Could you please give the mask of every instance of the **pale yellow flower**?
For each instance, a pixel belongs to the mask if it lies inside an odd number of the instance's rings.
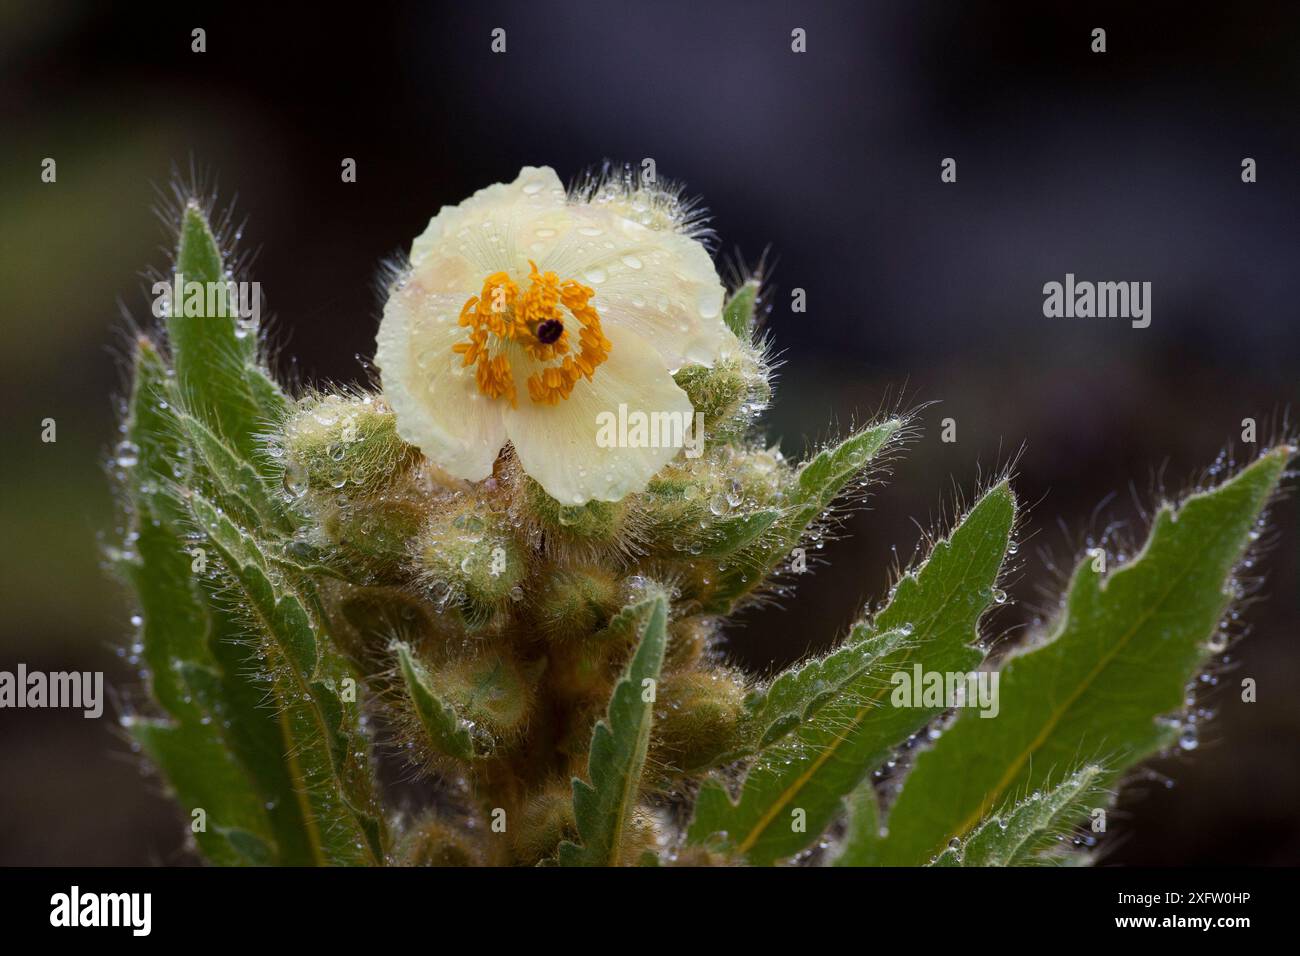
[[[724,290],[707,250],[674,217],[655,214],[655,193],[612,189],[601,194],[569,197],[552,169],[525,167],[513,183],[490,185],[455,207],[444,207],[412,245],[409,269],[391,290],[378,334],[376,356],[386,398],[395,410],[399,434],[452,476],[476,482],[489,476],[501,447],[509,439],[522,466],[553,497],[566,504],[618,500],[639,489],[680,450],[675,447],[612,447],[600,434],[602,418],[624,411],[691,417],[691,404],[671,374],[686,364],[709,365],[740,347],[722,319]]]

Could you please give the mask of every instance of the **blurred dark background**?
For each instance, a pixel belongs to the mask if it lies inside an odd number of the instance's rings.
[[[377,264],[410,243],[437,209],[531,164],[552,164],[566,181],[599,160],[656,160],[659,175],[683,179],[712,208],[723,254],[774,262],[771,331],[785,363],[770,428],[789,454],[885,406],[922,404],[924,433],[822,557],[830,561],[779,608],[748,614],[729,636],[734,655],[763,671],[831,641],[928,528],[1012,459],[1027,514],[1012,602],[993,624],[1014,634],[1054,603],[1045,597],[1088,537],[1117,521],[1141,536],[1141,508],[1188,486],[1253,416],[1263,439],[1299,397],[1296,264],[1300,262],[1300,5],[861,2],[476,3],[345,6],[101,5],[11,0],[0,7],[0,373],[4,393],[0,669],[102,669],[120,691],[137,680],[119,655],[131,609],[99,566],[99,543],[115,524],[101,464],[114,441],[114,398],[122,389],[123,307],[146,318],[145,267],[165,265],[168,236],[151,211],[179,168],[207,173],[248,222],[242,241],[274,312],[283,374],[355,381],[374,345]],[[1300,664],[1296,505],[1284,500],[1250,639],[1231,651],[1234,679],[1208,701],[1220,711],[1195,753],[1168,760],[1125,795],[1107,841],[1109,862],[1133,864],[1300,863]],[[114,733],[112,714],[94,723],[71,711],[0,712],[0,863],[184,863],[181,816]],[[1153,323],[1141,331],[1118,319],[1044,319],[1041,286],[1069,272],[1083,279],[1152,281]],[[1260,702],[1243,706],[1227,687],[1245,674],[1259,680]],[[958,159],[958,184],[939,182],[941,158]],[[808,313],[790,313],[790,288],[806,289]],[[957,419],[957,443],[939,442],[941,418]],[[358,182],[340,183],[341,158],[357,159]],[[1092,27],[1107,29],[1107,53],[1089,52]],[[57,184],[40,183],[42,158],[57,159]],[[1239,164],[1255,157],[1260,181],[1243,185]],[[57,419],[58,443],[40,443],[44,417]],[[489,52],[494,27],[507,30],[507,54]],[[793,28],[807,30],[807,54],[790,52]],[[207,30],[207,53],[191,53],[192,28]]]

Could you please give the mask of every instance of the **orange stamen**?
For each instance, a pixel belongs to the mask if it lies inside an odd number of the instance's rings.
[[[504,271],[486,277],[481,294],[466,300],[457,322],[470,331],[467,340],[454,344],[451,351],[462,356],[462,367],[475,366],[475,380],[481,393],[490,398],[506,397],[514,408],[517,404],[517,391],[505,347],[518,344],[535,363],[550,363],[527,379],[529,398],[537,404],[555,405],[568,398],[580,377],[591,380],[597,368],[607,360],[613,344],[604,336],[598,313],[589,303],[595,291],[573,280],[562,280],[553,272],[540,273],[532,261],[528,287],[523,293]],[[553,341],[543,342],[538,338],[537,329],[546,321],[560,322],[564,329]],[[577,354],[571,354],[573,347],[564,320],[566,312],[579,323]]]

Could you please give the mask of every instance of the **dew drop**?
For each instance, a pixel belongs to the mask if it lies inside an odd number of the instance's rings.
[[[140,451],[137,445],[128,440],[124,440],[115,445],[114,454],[115,462],[119,467],[129,468],[138,464]]]
[[[709,319],[717,317],[721,311],[720,300],[715,290],[704,287],[700,291],[697,301],[698,311],[702,318]]]

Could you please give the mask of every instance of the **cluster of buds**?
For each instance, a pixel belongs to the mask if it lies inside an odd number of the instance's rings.
[[[742,353],[714,365],[685,367],[676,379],[703,417],[707,440],[699,456],[678,455],[644,489],[617,502],[560,503],[526,474],[508,446],[485,481],[453,480],[399,436],[393,410],[379,393],[312,394],[299,401],[271,443],[270,453],[283,463],[285,495],[307,522],[296,543],[321,572],[331,634],[368,679],[400,749],[422,770],[462,785],[459,823],[442,814],[412,821],[398,855],[411,863],[534,863],[548,860],[574,831],[571,779],[584,773],[593,730],[636,643],[635,628],[622,609],[661,594],[671,609],[664,669],[655,696],[654,735],[649,747],[650,786],[627,825],[625,853],[654,849],[662,839],[664,808],[655,796],[735,749],[743,732],[748,681],[717,653],[720,619],[730,607],[757,591],[782,537],[778,526],[795,469],[755,437],[754,419],[770,397],[769,368],[749,328]],[[475,840],[491,831],[496,813],[511,821],[509,841]]]

